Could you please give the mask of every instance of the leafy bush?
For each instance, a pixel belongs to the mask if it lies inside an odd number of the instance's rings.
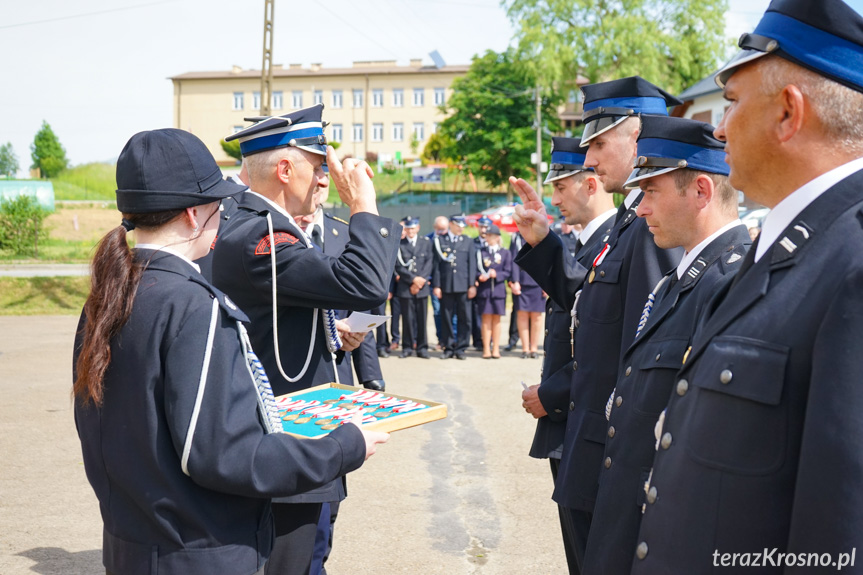
[[[18,255],[32,255],[38,258],[38,244],[41,235],[44,240],[48,234],[43,228],[44,220],[49,212],[43,208],[34,197],[20,194],[17,198],[9,198],[0,200],[0,246],[11,251]]]

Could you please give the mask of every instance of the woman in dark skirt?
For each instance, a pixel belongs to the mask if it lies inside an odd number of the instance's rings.
[[[493,224],[488,230],[486,237],[487,245],[477,252],[477,267],[478,271],[477,286],[477,308],[481,316],[481,329],[483,345],[483,359],[500,358],[500,318],[506,314],[506,282],[511,279],[513,265],[511,253],[501,247],[500,229]]]
[[[530,357],[537,358],[539,341],[543,330],[543,314],[545,310],[545,304],[546,296],[540,287],[529,274],[522,271],[518,265],[514,263],[512,276],[514,284],[513,291],[514,296],[518,291],[518,309],[517,316],[518,330],[522,345],[522,358]],[[512,237],[510,250],[514,257],[523,246],[524,241],[520,234],[516,233]]]

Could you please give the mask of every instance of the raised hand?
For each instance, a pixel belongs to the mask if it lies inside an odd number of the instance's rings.
[[[335,185],[341,199],[350,209],[351,215],[360,212],[367,212],[377,215],[376,194],[372,180],[374,173],[371,168],[365,161],[349,158],[342,162],[338,158],[333,148],[328,145],[327,150],[327,162],[329,169],[329,174]]]
[[[527,243],[534,246],[541,242],[549,233],[549,226],[546,209],[540,197],[532,187],[524,179],[510,177],[509,181],[522,200],[522,204],[515,207],[514,219],[518,227],[519,232]]]

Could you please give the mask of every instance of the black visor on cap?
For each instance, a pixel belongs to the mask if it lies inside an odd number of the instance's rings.
[[[595,120],[586,119],[586,123],[582,137],[582,141],[585,142],[609,130],[622,122],[631,115],[624,115],[622,116],[607,116],[601,117]]]

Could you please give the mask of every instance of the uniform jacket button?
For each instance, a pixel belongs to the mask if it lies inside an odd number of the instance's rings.
[[[655,357],[655,360],[658,361],[660,360],[661,356],[661,354],[657,354]]]
[[[573,361],[573,370],[576,371],[577,371],[578,367],[578,365],[576,361]]]
[[[606,274],[605,271],[600,271],[600,277],[605,277]]]
[[[651,486],[647,494],[647,502],[651,504],[653,504],[656,502],[658,493],[657,494],[657,490],[655,486]]]
[[[731,382],[733,375],[731,371],[727,369],[723,370],[720,374],[720,382],[723,384],[727,384]]]
[[[661,439],[661,444],[662,448],[667,450],[671,445],[672,443],[672,436],[669,432],[665,432],[667,433],[664,433]]]
[[[638,558],[643,560],[648,554],[648,546],[646,542],[640,542],[637,547],[636,554]]]
[[[547,329],[544,330],[544,335],[547,336],[548,336],[549,330]]]
[[[389,235],[389,230],[386,228],[381,227],[379,234],[384,238],[387,238]]]
[[[616,431],[613,425],[608,428],[608,436],[609,438],[613,438],[615,435]]]
[[[688,381],[684,379],[680,379],[677,384],[676,391],[679,396],[683,396],[687,393],[688,389]]]
[[[626,370],[625,371],[625,376],[627,376],[627,377],[631,374],[632,368],[631,366],[627,366]]]
[[[606,469],[610,468],[612,463],[612,459],[610,457],[606,457],[605,462],[604,460],[604,465]]]
[[[572,411],[574,411],[575,406],[574,402],[570,402],[569,406],[569,410]]]
[[[615,400],[615,405],[618,407],[620,407],[622,403],[622,396],[618,395]]]

